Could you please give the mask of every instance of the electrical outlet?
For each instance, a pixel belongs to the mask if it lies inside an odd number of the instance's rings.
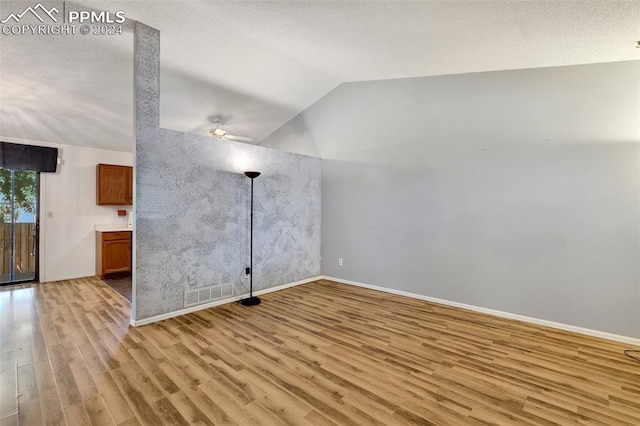
[[[195,275],[191,274],[189,275],[188,276],[188,281],[189,285],[195,285],[196,283],[196,279]]]
[[[338,258],[338,264],[339,266],[343,266],[343,258]]]
[[[49,219],[53,218],[53,211],[48,211],[46,215]]]

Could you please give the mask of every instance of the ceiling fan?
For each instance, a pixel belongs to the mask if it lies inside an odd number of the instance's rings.
[[[220,115],[215,115],[211,117],[211,121],[217,126],[214,128],[210,129],[208,134],[213,137],[223,140],[229,140],[242,142],[246,142],[250,143],[253,142],[253,138],[244,136],[239,136],[227,134],[227,132],[219,127],[222,120]]]

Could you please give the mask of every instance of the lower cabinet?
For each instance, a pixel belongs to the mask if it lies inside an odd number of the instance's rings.
[[[131,272],[131,231],[96,231],[96,275],[103,279],[105,275],[114,273]]]

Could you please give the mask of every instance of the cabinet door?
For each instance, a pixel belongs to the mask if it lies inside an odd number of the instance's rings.
[[[97,164],[96,185],[97,205],[132,205],[132,167],[128,166],[124,166],[103,164]]]
[[[131,270],[131,242],[129,238],[125,240],[113,240],[103,241],[102,252],[102,270],[103,274],[118,272],[126,272]]]
[[[132,205],[133,201],[133,167],[131,167],[127,166],[126,183],[125,181],[126,189],[125,200],[127,205]]]

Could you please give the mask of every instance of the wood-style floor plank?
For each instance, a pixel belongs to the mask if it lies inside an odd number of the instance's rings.
[[[640,365],[622,354],[623,344],[327,281],[314,282],[263,296],[263,304],[252,307],[230,304],[137,328],[129,328],[129,302],[95,277],[43,284],[0,287],[0,425],[248,425],[402,425],[406,424],[469,425],[532,425],[575,424],[640,425]]]

